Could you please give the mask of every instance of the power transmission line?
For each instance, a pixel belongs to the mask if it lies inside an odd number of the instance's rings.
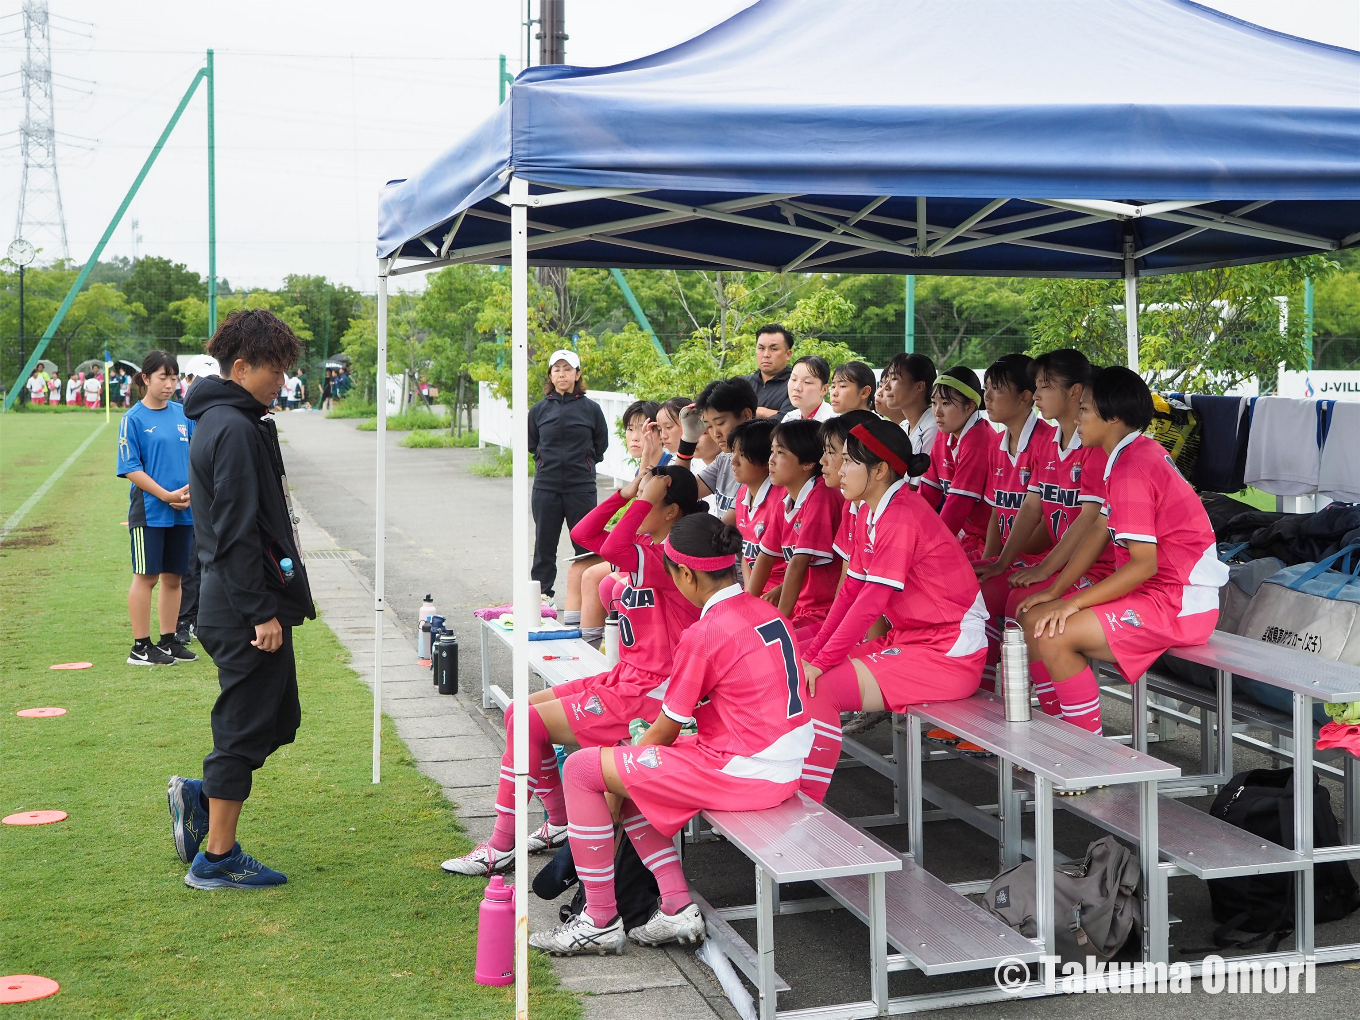
[[[22,10],[25,41],[25,58],[21,68],[25,112],[20,127],[20,142],[23,170],[14,236],[25,237],[41,246],[44,237],[57,241],[61,259],[69,258],[66,225],[58,180],[51,53],[51,27],[47,0],[24,0]]]

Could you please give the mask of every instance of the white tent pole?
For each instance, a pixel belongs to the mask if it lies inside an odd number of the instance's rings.
[[[1126,243],[1126,255],[1124,263],[1125,302],[1127,349],[1128,367],[1135,372],[1140,372],[1138,317],[1138,284],[1135,260],[1132,255],[1132,237]]]
[[[380,259],[377,296],[377,354],[376,371],[377,411],[375,557],[374,609],[375,645],[373,710],[372,783],[380,783],[382,704],[383,624],[385,581],[385,448],[387,409],[387,320],[388,262]]]
[[[515,781],[515,944],[516,1020],[528,1020],[528,872],[527,851],[528,829],[528,742],[527,738],[529,628],[538,624],[540,608],[532,604],[529,571],[530,518],[527,439],[528,336],[527,229],[528,181],[513,175],[509,182],[511,207],[512,386],[511,407],[512,431],[512,596],[514,611],[512,689],[515,721],[512,752]]]

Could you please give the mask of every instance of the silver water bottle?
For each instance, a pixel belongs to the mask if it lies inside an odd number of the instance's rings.
[[[604,629],[602,648],[607,664],[611,667],[619,661],[620,655],[620,632],[619,615],[616,609],[611,609],[606,618]]]
[[[1001,652],[1001,669],[1002,691],[1006,722],[1028,722],[1031,718],[1029,666],[1027,648],[1022,630],[1018,625],[1008,624],[1004,631]]]

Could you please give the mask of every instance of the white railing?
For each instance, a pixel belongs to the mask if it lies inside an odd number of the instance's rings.
[[[616,487],[624,485],[635,476],[637,464],[628,454],[623,440],[619,437],[618,427],[623,411],[635,400],[631,395],[610,391],[590,391],[587,397],[601,406],[609,431],[609,444],[603,462],[596,468],[599,474],[613,479]],[[489,382],[479,382],[479,444],[484,446],[489,444],[508,448],[511,444],[511,413],[507,401],[491,395]]]

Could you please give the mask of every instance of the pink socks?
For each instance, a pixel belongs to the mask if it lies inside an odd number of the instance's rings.
[[[568,757],[562,776],[568,816],[568,837],[577,874],[586,895],[586,913],[597,928],[606,925],[618,914],[614,882],[614,824],[605,796],[606,788],[600,760],[600,748],[577,750]]]
[[[823,803],[842,747],[841,712],[860,711],[863,703],[858,678],[852,663],[848,660],[826,671],[815,681],[816,695],[809,700],[808,707],[813,719],[814,735],[813,748],[806,758],[800,781],[800,790],[816,802]]]
[[[1063,719],[1097,735],[1103,735],[1101,723],[1099,686],[1090,666],[1068,679],[1054,683]]]
[[[1033,661],[1030,666],[1030,674],[1034,690],[1039,700],[1041,709],[1046,715],[1060,718],[1063,714],[1053,682],[1046,666],[1041,661]]]
[[[630,799],[624,802],[621,809],[622,823],[642,862],[655,876],[659,888],[661,909],[668,915],[674,915],[691,902],[687,881],[683,872],[679,855],[672,840],[661,835],[642,814]]]
[[[534,706],[529,705],[528,756],[530,764],[528,779],[528,793],[531,799],[536,793],[542,798],[550,824],[561,825],[566,822],[566,809],[556,765],[556,756],[548,729]],[[502,759],[496,802],[496,820],[489,844],[498,851],[505,852],[514,848],[514,776],[513,765],[514,713],[512,704],[505,713],[507,747]]]

